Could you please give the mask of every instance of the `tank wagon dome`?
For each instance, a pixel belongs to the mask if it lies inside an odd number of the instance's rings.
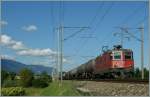
[[[74,69],[70,71],[71,74],[75,74],[77,72],[77,68]]]

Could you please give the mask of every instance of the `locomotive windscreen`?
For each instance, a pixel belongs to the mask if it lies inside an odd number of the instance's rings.
[[[114,52],[114,59],[121,59],[121,52]]]
[[[125,59],[133,59],[132,54],[132,52],[125,52]]]

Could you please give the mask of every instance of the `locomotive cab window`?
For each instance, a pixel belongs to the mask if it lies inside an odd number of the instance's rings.
[[[132,53],[130,52],[125,52],[125,59],[132,59]]]
[[[114,59],[121,59],[121,53],[119,52],[114,52]]]
[[[110,60],[112,60],[113,56],[112,52],[110,55]]]

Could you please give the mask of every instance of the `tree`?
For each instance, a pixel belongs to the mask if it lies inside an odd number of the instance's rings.
[[[21,70],[19,74],[20,78],[20,84],[24,87],[28,87],[32,85],[33,75],[32,71],[26,68],[25,68]]]
[[[145,79],[149,79],[149,69],[148,71],[145,67],[144,70],[144,77]]]
[[[48,83],[43,80],[39,78],[32,80],[32,86],[38,88],[43,88],[48,86]]]
[[[9,75],[10,79],[13,80],[15,79],[16,73],[12,72],[10,72]]]
[[[6,80],[7,79],[9,75],[7,71],[3,70],[1,72],[1,81],[2,85],[5,79]]]
[[[135,78],[141,79],[141,70],[138,68],[136,68],[134,74],[135,72]],[[149,79],[149,69],[148,71],[145,67],[144,69],[144,79]]]
[[[52,79],[50,75],[48,75],[46,71],[43,71],[40,76],[40,77],[43,81],[47,82],[47,83],[52,81]]]
[[[139,68],[136,68],[135,71],[135,78],[141,78],[141,72]]]

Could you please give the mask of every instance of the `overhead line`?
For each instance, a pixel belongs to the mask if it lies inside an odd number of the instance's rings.
[[[94,31],[92,32],[94,33],[96,29],[97,28],[99,28],[97,26],[101,27],[100,26],[100,25],[109,12],[112,8],[114,4],[114,2],[111,3],[111,4],[102,16],[99,20],[95,27]]]
[[[113,1],[107,10],[106,10],[102,17],[101,17],[99,21],[101,22],[99,22],[98,22],[96,26],[97,26],[101,23],[102,23],[102,22],[107,14],[108,14],[112,7],[113,7],[114,3]],[[96,27],[93,32],[94,33],[96,29]],[[98,40],[99,42],[99,38],[95,38]]]
[[[120,23],[118,24],[122,25],[126,23],[129,19],[132,19],[129,17],[133,17],[139,10],[139,8],[140,10],[143,6],[144,5],[140,6],[134,10],[131,14],[126,17],[128,18],[126,18]],[[107,35],[110,33],[108,33],[105,38],[103,38],[103,42],[105,39],[106,37],[107,39]],[[98,39],[97,39],[98,41],[100,40]],[[114,30],[111,32],[112,33]],[[102,42],[102,41],[101,40],[101,42]]]
[[[104,19],[107,14],[108,14],[112,7],[113,7],[114,3],[112,2],[108,9],[107,9],[103,15],[100,19],[100,23],[99,21],[100,24]],[[89,39],[88,37],[85,42],[82,46],[81,48],[80,46],[80,48],[76,54],[83,48],[84,48],[86,42],[87,43]],[[99,24],[95,25],[98,26],[98,25]],[[96,29],[97,28],[93,29],[96,30]],[[103,4],[104,4],[104,3],[103,2]],[[93,31],[93,33],[94,33],[94,32]]]
[[[146,11],[147,11],[145,6],[145,14],[144,18],[135,24],[134,26],[136,26],[142,23],[147,19],[148,19],[148,15]]]
[[[64,41],[65,41],[73,37],[84,30],[86,28],[81,28],[80,30],[76,32],[65,38],[64,37]]]
[[[103,15],[100,19],[99,21],[101,21],[97,23],[97,25],[95,26],[98,26],[101,24],[99,23],[103,23],[102,22],[106,16],[112,8],[114,4],[114,2],[112,2],[108,9],[107,9]],[[100,41],[98,37],[96,37],[94,38],[98,41]],[[96,27],[95,28],[93,32],[93,34],[96,30]],[[106,35],[106,37],[107,37],[107,36]],[[104,39],[103,38],[103,40],[104,40]]]
[[[88,26],[92,25],[96,19],[100,12],[98,11],[102,10],[102,9],[104,5],[104,1],[102,1],[102,3],[98,8],[96,13],[92,20],[90,21]]]
[[[128,17],[124,19],[121,23],[122,24],[124,24],[128,22],[131,18],[132,17],[142,9],[144,5],[143,5],[141,6],[140,6],[133,11],[132,13],[127,16]]]
[[[89,23],[88,26],[89,28],[91,24],[92,26],[92,24],[95,20],[97,17],[99,13],[99,9],[100,11],[102,7],[103,7],[104,3],[103,1],[102,3],[98,8],[97,12]],[[75,32],[69,36],[64,39],[65,40],[67,40],[73,37],[84,30],[84,27],[82,27],[79,31]],[[79,28],[81,27],[77,27],[75,28]],[[86,27],[85,26],[85,28],[86,28]]]
[[[132,37],[137,40],[141,42],[143,42],[143,41],[132,34],[128,32],[129,31],[125,28],[121,28]]]

